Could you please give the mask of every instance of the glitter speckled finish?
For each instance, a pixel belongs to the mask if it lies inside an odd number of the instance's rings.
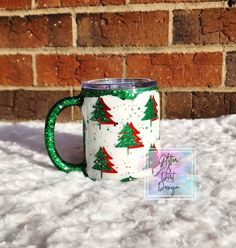
[[[54,105],[48,114],[46,121],[45,128],[45,143],[49,156],[56,167],[65,172],[78,171],[83,171],[84,167],[83,163],[77,165],[69,163],[63,160],[59,155],[56,149],[55,140],[55,127],[56,121],[60,113],[66,108],[72,106],[81,106],[82,102],[80,97],[72,97],[70,98],[66,98],[61,100]]]
[[[89,85],[83,87],[79,96],[61,100],[53,106],[48,115],[45,127],[45,141],[48,153],[54,165],[65,172],[76,171],[82,171],[85,176],[89,176],[93,180],[105,180],[112,179],[127,182],[140,178],[151,172],[146,170],[146,160],[149,148],[153,143],[158,149],[160,140],[159,131],[160,101],[157,84],[146,80],[144,85],[140,86],[134,84],[141,82],[136,82],[132,80],[131,86],[123,87],[125,85],[115,85],[117,79],[110,79],[108,85],[102,86],[107,88],[102,88],[99,84],[105,80],[97,80],[98,84],[94,86],[94,80],[93,83],[94,88]],[[55,124],[58,116],[64,108],[77,105],[81,108],[83,119],[83,133],[84,161],[80,164],[75,165],[67,162],[61,158],[56,150],[54,135]],[[127,79],[129,85],[131,80]],[[122,82],[126,80],[122,78]]]

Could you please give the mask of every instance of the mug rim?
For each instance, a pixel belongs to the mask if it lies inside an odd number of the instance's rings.
[[[132,77],[128,78],[126,77],[124,78],[104,78],[82,81],[81,87],[84,89],[95,89],[99,90],[110,89],[129,89],[142,88],[158,86],[156,80],[151,79],[147,78],[138,78]]]

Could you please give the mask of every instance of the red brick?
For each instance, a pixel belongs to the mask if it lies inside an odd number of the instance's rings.
[[[74,6],[89,5],[99,5],[100,3],[100,1],[98,0],[62,0],[61,3],[62,1],[62,6]]]
[[[185,54],[181,53],[165,54],[158,54],[128,55],[126,63],[127,65],[127,77],[145,77],[152,78],[156,79],[160,86],[165,87],[187,87],[193,86],[206,87],[217,86],[221,84],[222,64],[222,53],[203,53]]]
[[[178,44],[182,43],[187,44],[209,44],[218,43],[223,44],[232,43],[236,43],[236,9],[206,9],[202,10],[193,10],[189,11],[183,10],[178,10],[174,11],[174,19],[173,24],[174,28],[173,33],[173,41]]]
[[[30,9],[31,7],[31,0],[0,0],[0,8],[2,8],[8,10],[27,9]]]
[[[69,91],[39,91],[17,90],[19,91],[14,91],[14,105],[13,110],[14,116],[16,120],[37,120],[35,119],[45,120],[47,114],[53,105],[59,100],[63,98],[71,96]],[[72,119],[71,116],[71,109],[67,108],[60,114],[59,121],[69,121]]]
[[[59,100],[66,97],[70,96],[70,91],[55,91],[57,90],[49,91],[43,91],[21,90],[14,90],[12,91],[6,90],[4,91],[0,91],[0,120],[9,120],[13,121],[26,120],[45,120],[47,114],[53,105]],[[71,121],[72,119],[71,112],[71,108],[67,108],[59,115],[58,121]]]
[[[185,3],[190,2],[188,3],[197,2],[213,2],[222,1],[220,0],[130,0],[130,3],[145,3],[143,4],[150,3],[157,3],[161,2],[166,3],[183,3],[187,2]]]
[[[168,45],[168,11],[152,11],[150,12],[134,12],[112,13],[101,13],[81,14],[77,15],[78,33],[78,46],[145,46]]]
[[[63,47],[64,46],[70,46],[72,43],[72,31],[71,18],[69,14],[59,14],[57,15],[31,16],[21,17],[0,17],[0,33],[5,35],[0,35],[0,47],[19,48],[51,46]]]
[[[204,118],[217,117],[223,115],[236,113],[236,93],[222,92],[173,92],[169,93],[165,93],[165,97],[166,107],[165,105],[166,116],[168,119],[181,118]],[[11,91],[7,90],[5,91],[0,91],[0,120],[10,120],[14,121],[25,120],[34,120],[36,119],[45,120],[47,113],[54,103],[60,99],[71,96],[69,91],[42,91],[20,90]],[[59,118],[59,121],[71,121],[71,109],[69,108],[62,112]],[[81,120],[81,113],[78,108],[75,108],[75,119]],[[76,91],[75,95],[81,93]]]
[[[38,0],[37,2],[37,6],[38,8],[57,7],[68,7],[73,6],[71,7],[78,6],[85,6],[104,5],[115,4],[113,5],[124,4],[125,2],[125,0]]]
[[[225,85],[230,86],[236,86],[236,52],[228,52],[226,56],[226,74]]]
[[[177,118],[180,119],[184,118],[188,119],[191,117],[192,103],[192,94],[189,92],[172,92],[170,93],[166,93],[165,96],[165,101],[166,103],[165,108],[166,118],[169,119],[173,119]]]
[[[125,0],[100,0],[100,4],[105,5],[107,5],[112,4],[110,5],[114,4],[113,5],[125,4]]]
[[[74,110],[74,119],[75,121],[80,120],[82,120],[82,113],[80,107],[76,107],[75,105]],[[80,95],[81,91],[74,91],[73,95],[76,96]]]
[[[61,2],[61,0],[37,0],[37,6],[38,8],[42,8],[57,7],[62,7]]]
[[[0,120],[9,120],[13,118],[13,102],[14,104],[13,96],[13,92],[11,91],[0,91]]]
[[[191,116],[193,119],[198,118],[209,118],[220,117],[218,116],[229,114],[230,109],[230,105],[228,101],[226,101],[224,92],[215,93],[213,92],[194,92],[192,98],[193,96],[192,109],[192,116]]]
[[[0,58],[0,85],[7,86],[31,86],[33,82],[32,67],[32,60],[31,56],[27,55],[1,55]]]
[[[212,118],[234,113],[236,113],[235,103],[236,95],[235,93],[213,92],[172,92],[170,93],[166,93],[166,107],[165,105],[166,116],[168,119],[181,118],[193,118],[191,119],[200,118]]]
[[[38,84],[44,86],[52,86],[79,85],[83,80],[87,80],[99,78],[110,77],[122,77],[122,57],[115,55],[105,55],[101,56],[89,55],[57,55],[41,55],[37,56],[37,62]]]

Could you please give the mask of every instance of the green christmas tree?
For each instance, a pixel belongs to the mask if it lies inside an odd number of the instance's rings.
[[[129,154],[129,149],[142,147],[144,146],[141,141],[141,138],[137,137],[139,136],[137,135],[141,133],[133,126],[132,122],[130,123],[126,122],[128,123],[124,125],[123,129],[118,133],[122,136],[119,136],[118,140],[121,141],[115,146],[118,147],[127,147],[127,154]]]
[[[103,174],[104,173],[117,173],[117,171],[113,168],[114,164],[113,165],[110,161],[112,158],[107,152],[105,148],[104,147],[100,147],[98,151],[95,156],[94,166],[92,168],[96,170],[100,170],[101,172],[101,179]]]
[[[154,96],[150,96],[149,100],[148,101],[145,106],[147,109],[145,111],[145,116],[141,119],[144,120],[150,120],[150,126],[152,126],[152,121],[153,121],[158,119],[158,115],[157,104],[155,99]]]
[[[99,123],[99,127],[101,128],[101,124],[109,124],[114,125],[118,124],[111,119],[112,116],[108,111],[112,110],[106,105],[106,104],[103,99],[104,98],[98,98],[98,99],[95,104],[94,106],[93,104],[94,111],[92,112],[92,116],[89,120],[96,121]]]

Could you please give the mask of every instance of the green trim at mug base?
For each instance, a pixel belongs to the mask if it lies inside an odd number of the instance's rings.
[[[129,176],[129,177],[121,179],[120,182],[124,183],[132,181],[139,179],[131,176]],[[98,181],[100,180],[96,180],[95,178],[88,177],[93,181]]]
[[[136,180],[139,178],[135,178],[131,176],[130,176],[127,178],[122,179],[119,181],[124,183],[125,182],[134,181],[132,180]]]

